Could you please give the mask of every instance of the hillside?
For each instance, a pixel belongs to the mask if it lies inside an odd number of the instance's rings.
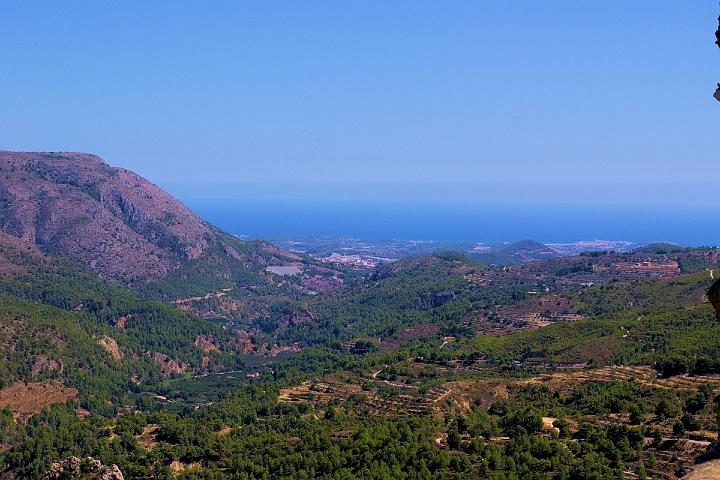
[[[109,283],[64,258],[43,254],[31,246],[4,235],[0,235],[0,342],[3,346],[0,362],[0,385],[6,386],[24,382],[58,381],[62,385],[74,389],[83,408],[95,413],[104,409],[103,402],[112,398],[115,405],[132,404],[143,391],[153,391],[164,377],[185,372],[203,372],[236,368],[244,364],[235,337],[217,324],[158,302],[143,300],[133,292]]]
[[[52,465],[64,465],[69,457],[93,457],[104,465],[116,465],[126,478],[455,478],[522,479],[681,478],[711,456],[720,398],[712,400],[720,382],[720,326],[704,296],[720,264],[720,249],[655,246],[628,253],[588,252],[566,257],[535,241],[498,245],[469,257],[452,251],[410,257],[369,270],[342,270],[259,241],[245,242],[207,224],[170,196],[135,175],[83,154],[4,154],[0,262],[0,478],[43,478]]]
[[[305,340],[302,351],[256,368],[257,376],[234,378],[235,373],[248,371],[226,332],[211,323],[155,303],[138,301],[132,293],[101,281],[63,259],[20,248],[22,243],[1,250],[8,265],[0,305],[3,331],[17,349],[6,348],[0,404],[13,410],[0,412],[0,433],[10,441],[0,460],[4,473],[21,478],[41,478],[50,465],[70,456],[93,456],[106,465],[117,465],[127,478],[414,478],[562,479],[681,478],[705,458],[716,434],[714,393],[720,385],[720,329],[702,295],[712,280],[702,265],[693,273],[681,273],[678,264],[687,257],[718,264],[716,249],[697,249],[675,254],[597,254],[510,266],[484,267],[455,252],[415,257],[381,267],[356,286],[303,299],[295,304],[282,335]],[[187,365],[187,373],[165,376],[152,351],[162,352]],[[115,357],[106,336],[114,338],[123,356]],[[118,329],[117,311],[130,312]],[[217,350],[204,341],[187,341],[201,333]],[[144,379],[135,385],[133,373]]]
[[[43,252],[65,256],[113,283],[134,288],[149,297],[169,300],[231,289],[237,297],[246,296],[248,288],[297,294],[338,287],[342,282],[342,272],[328,268],[306,256],[299,256],[261,241],[243,241],[216,228],[197,216],[185,205],[155,185],[130,171],[110,166],[97,156],[81,153],[33,153],[0,151],[0,231],[16,239],[2,237],[8,241],[34,245]],[[269,278],[265,268],[274,265],[292,265],[300,267],[301,272],[287,288],[278,289],[278,283]]]
[[[7,478],[40,478],[53,465],[71,456],[92,456],[106,465],[117,465],[126,478],[420,478],[563,479],[634,478],[646,470],[658,478],[678,479],[705,457],[715,435],[713,390],[719,386],[720,329],[702,295],[712,279],[705,269],[718,267],[718,249],[692,249],[674,253],[600,253],[506,266],[484,266],[454,252],[413,257],[382,266],[352,286],[287,300],[262,314],[247,296],[243,307],[258,317],[249,324],[266,327],[268,337],[277,336],[301,350],[276,357],[247,351],[248,342],[258,342],[233,320],[204,319],[160,303],[141,299],[136,293],[103,280],[66,258],[41,252],[33,243],[0,234],[0,408],[0,431],[7,447],[0,454],[0,467]],[[272,273],[265,288],[290,288]]]
[[[465,335],[501,335],[517,330],[542,327],[557,321],[565,322],[603,313],[612,306],[625,308],[625,299],[605,304],[582,304],[576,300],[577,292],[612,283],[675,278],[684,273],[699,272],[720,263],[720,250],[712,248],[698,248],[669,253],[614,253],[592,252],[577,256],[555,258],[509,265],[486,265],[459,253],[439,253],[407,258],[378,267],[361,283],[289,304],[284,317],[290,319],[288,330],[275,332],[284,338],[324,343],[336,340],[347,341],[354,337],[371,336],[392,343],[408,336],[406,330],[423,326],[424,330],[461,333]],[[664,305],[659,297],[651,297],[647,313]],[[653,281],[648,288],[650,293],[661,288],[662,283]]]
[[[479,250],[472,253],[472,257],[477,260],[485,263],[498,265],[505,264],[511,264],[547,260],[563,256],[548,246],[533,240],[523,240],[515,243],[488,246],[486,250]]]
[[[684,248],[678,245],[672,243],[663,242],[651,243],[638,248],[633,251],[640,253],[648,253],[667,254],[683,252]]]
[[[0,173],[4,178],[0,192],[0,230],[34,243],[44,250],[62,254],[76,259],[106,278],[123,281],[139,278],[154,279],[161,277],[178,267],[180,261],[196,259],[205,251],[217,231],[196,216],[185,206],[156,186],[130,171],[110,166],[97,156],[79,153],[30,153],[0,152]]]

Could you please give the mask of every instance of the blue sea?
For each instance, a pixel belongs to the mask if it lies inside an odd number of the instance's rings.
[[[458,203],[427,204],[417,203],[309,202],[285,200],[232,200],[183,198],[196,213],[230,233],[258,238],[286,235],[318,235],[347,236],[371,240],[421,240],[495,242],[531,239],[547,243],[561,243],[595,239],[624,240],[640,243],[664,241],[687,245],[720,245],[720,222],[715,207],[667,206],[578,205],[492,204],[478,205]]]

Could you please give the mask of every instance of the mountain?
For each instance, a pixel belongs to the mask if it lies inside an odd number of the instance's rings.
[[[712,400],[720,384],[720,329],[705,294],[720,264],[720,248],[653,248],[644,252],[623,253],[596,251],[558,258],[558,252],[534,241],[481,247],[472,259],[458,252],[437,252],[403,259],[356,273],[325,267],[320,261],[257,241],[245,242],[207,224],[170,196],[143,179],[85,154],[4,154],[1,173],[0,270],[0,479],[83,478],[83,474],[135,478],[401,478],[584,479],[636,477],[679,478],[709,456],[720,400]]]
[[[279,307],[342,284],[344,273],[306,256],[293,254],[261,241],[243,241],[210,225],[158,187],[128,170],[110,167],[97,156],[75,153],[61,154],[0,152],[0,346],[0,387],[8,387],[6,399],[0,392],[0,407],[9,406],[20,417],[69,398],[76,398],[80,407],[95,414],[106,409],[111,398],[113,407],[141,402],[138,398],[156,393],[164,379],[172,375],[210,372],[243,368],[249,356],[271,356],[294,347],[279,346],[259,330],[274,323]],[[38,389],[47,391],[48,402],[31,407],[22,407],[38,395]]]
[[[539,242],[532,240],[523,240],[514,243],[506,244],[485,246],[484,248],[476,248],[471,257],[486,264],[512,264],[546,260],[557,258],[563,256],[559,252]]]
[[[321,289],[339,283],[340,272],[323,267],[306,256],[302,257],[260,241],[243,241],[216,228],[193,213],[189,208],[160,188],[133,172],[111,166],[97,156],[84,153],[37,153],[0,151],[0,231],[49,253],[66,256],[106,279],[118,284],[142,289],[149,295],[164,299],[206,293],[224,288],[272,285],[265,267],[276,265],[292,265],[300,267],[298,276],[307,290]]]
[[[639,253],[669,254],[684,252],[685,248],[676,244],[672,243],[664,242],[658,242],[656,243],[651,243],[640,247],[634,250],[634,252]]]
[[[483,266],[454,251],[406,258],[364,273],[348,287],[303,296],[303,275],[321,268],[302,255],[293,258],[260,242],[241,242],[218,230],[215,242],[227,242],[246,261],[228,261],[211,241],[199,258],[181,260],[175,270],[151,284],[159,288],[188,288],[195,281],[212,283],[212,264],[231,269],[227,279],[248,295],[240,300],[246,318],[258,315],[268,332],[237,325],[240,320],[203,319],[106,281],[71,260],[18,235],[0,234],[0,478],[47,478],[55,471],[65,479],[69,470],[112,470],[128,478],[487,478],[625,478],[627,472],[644,472],[646,461],[657,478],[677,478],[707,456],[706,447],[715,436],[713,389],[718,387],[720,328],[703,296],[720,261],[720,249],[688,249],[676,254],[602,252],[502,266]],[[271,341],[271,333],[285,341],[287,355],[255,355],[252,348]],[[253,299],[285,297],[284,309],[266,309]],[[294,263],[271,274],[258,269],[277,258]],[[172,302],[181,308],[203,300],[205,295]],[[529,241],[514,251],[539,251]],[[209,298],[220,303],[227,297],[216,291]]]
[[[0,152],[0,172],[4,177],[0,191],[0,230],[34,243],[44,250],[63,254],[78,260],[103,276],[116,280],[138,278],[158,278],[176,268],[181,260],[199,258],[217,231],[195,215],[185,206],[155,185],[128,170],[111,167],[97,156],[80,153],[28,153]]]

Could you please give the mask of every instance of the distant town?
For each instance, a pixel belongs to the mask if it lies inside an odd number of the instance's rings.
[[[642,245],[624,240],[585,240],[568,243],[551,243],[545,244],[531,240],[487,243],[475,242],[449,242],[426,240],[369,240],[350,237],[318,236],[282,236],[270,238],[271,242],[280,247],[295,252],[308,254],[328,264],[341,265],[365,269],[373,268],[381,264],[393,262],[407,257],[443,251],[460,251],[474,259],[492,264],[524,263],[528,261],[543,260],[565,256],[571,256],[593,251],[630,252]]]

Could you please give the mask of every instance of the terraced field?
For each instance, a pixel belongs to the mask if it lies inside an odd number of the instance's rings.
[[[317,382],[306,381],[299,385],[282,389],[279,395],[279,401],[292,403],[303,402],[328,402],[334,400],[345,402],[352,394],[365,394],[359,384],[347,383],[326,379],[325,381]]]
[[[380,380],[372,380],[365,382],[366,388],[362,387],[359,383],[347,383],[331,377],[319,382],[305,382],[300,385],[281,390],[278,401],[293,403],[304,402],[315,403],[319,402],[326,403],[334,400],[343,403],[348,401],[352,395],[358,396],[364,411],[370,415],[383,416],[425,415],[439,413],[441,402],[450,395],[451,391],[438,385],[422,393],[418,392],[418,388],[411,385],[394,384]],[[367,386],[387,385],[392,389],[381,393]]]
[[[692,375],[684,374],[666,378],[658,377],[657,372],[649,367],[641,366],[614,366],[595,369],[586,369],[570,372],[561,372],[544,375],[532,379],[530,383],[541,383],[555,386],[572,385],[573,383],[594,381],[599,382],[624,381],[634,381],[641,385],[652,388],[691,390],[709,383],[720,388],[720,375],[716,374],[706,375]]]
[[[448,397],[450,391],[441,387],[433,387],[426,393],[421,395],[401,394],[394,397],[385,397],[377,395],[372,395],[368,396],[367,404],[369,408],[369,414],[380,416],[387,415],[395,416],[416,415],[427,415],[435,413],[439,413],[441,401]]]

